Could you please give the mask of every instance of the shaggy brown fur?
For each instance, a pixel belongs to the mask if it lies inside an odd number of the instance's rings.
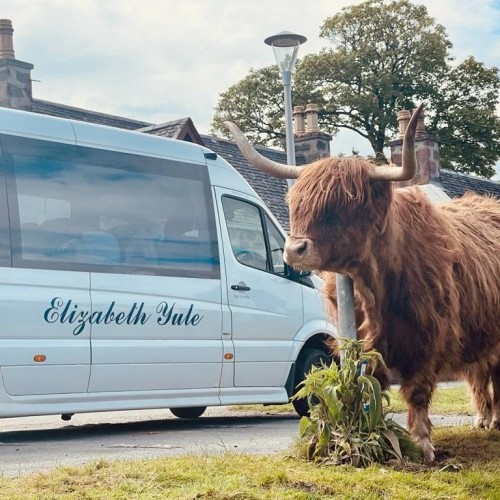
[[[476,425],[500,429],[500,200],[470,194],[446,203],[431,204],[417,188],[394,190],[388,181],[370,181],[369,175],[374,165],[357,157],[324,159],[305,167],[289,194],[292,238],[307,238],[319,260],[318,268],[325,278],[324,290],[332,316],[336,312],[335,272],[347,274],[354,280],[360,337],[367,339],[367,348],[375,347],[383,354],[388,365],[400,373],[402,392],[409,405],[409,421],[412,432],[421,443],[428,461],[434,458],[430,435],[431,424],[428,418],[428,405],[439,376],[444,370],[464,374],[472,389],[478,411]],[[493,399],[487,389],[490,382],[493,390]]]

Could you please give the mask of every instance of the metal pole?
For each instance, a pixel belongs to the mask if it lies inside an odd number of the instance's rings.
[[[293,132],[292,109],[291,86],[292,72],[290,71],[283,71],[282,78],[284,89],[285,122],[287,163],[290,165],[296,165],[294,136]],[[288,179],[287,182],[290,188],[293,184],[294,180]]]
[[[355,313],[354,302],[354,288],[352,279],[350,277],[337,273],[336,276],[338,313],[338,324],[340,337],[346,339],[357,340],[357,333]],[[340,352],[342,362],[343,354],[342,349]]]
[[[295,152],[295,148],[293,132],[292,110],[291,87],[291,71],[284,71],[282,77],[284,88],[285,121],[286,137],[286,141],[287,163],[290,165],[296,165]]]

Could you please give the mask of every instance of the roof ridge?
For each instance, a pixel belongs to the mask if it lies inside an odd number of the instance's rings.
[[[496,185],[500,185],[500,181],[486,178],[476,175],[470,173],[458,172],[454,170],[449,169],[441,168],[441,172],[445,172],[450,174],[459,176],[464,177],[468,179],[472,179],[474,181],[481,181],[493,183]]]
[[[83,108],[78,107],[45,100],[32,98],[33,105],[39,103],[43,105],[47,105],[62,109],[78,111],[84,114],[104,117],[118,120],[132,124],[142,124],[145,126],[153,125],[149,122],[146,122],[117,115],[90,110]]]
[[[157,124],[151,124],[144,127],[138,129],[137,131],[146,133],[154,130],[163,128],[168,126],[181,125],[186,123],[190,121],[190,117],[184,117],[184,118],[167,121]]]

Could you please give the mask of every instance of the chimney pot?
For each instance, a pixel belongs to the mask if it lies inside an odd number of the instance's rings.
[[[0,59],[10,58],[15,59],[15,54],[13,46],[13,29],[11,20],[5,19],[0,19]]]
[[[399,135],[400,139],[403,139],[411,117],[411,113],[407,110],[402,110],[397,113],[397,120],[399,124]]]
[[[417,123],[416,134],[415,132],[416,137],[420,137],[426,134],[425,127],[425,110],[422,110],[421,115],[420,113],[419,119]]]
[[[306,107],[307,122],[306,127],[306,133],[314,133],[319,132],[318,117],[318,104],[309,103]]]
[[[305,134],[305,126],[304,109],[306,109],[302,106],[295,106],[293,109],[293,116],[295,128],[294,134],[298,136],[301,136]]]
[[[422,113],[417,122],[415,148],[415,153],[417,164],[417,172],[415,176],[412,180],[396,184],[396,187],[403,187],[418,184],[428,184],[431,182],[439,182],[440,172],[439,147],[439,141],[434,137],[426,133],[424,122],[425,118]],[[410,110],[402,110],[397,113],[397,119],[399,123],[399,139],[390,142],[392,160],[395,164],[400,165],[402,160],[402,149],[404,136],[411,116]]]

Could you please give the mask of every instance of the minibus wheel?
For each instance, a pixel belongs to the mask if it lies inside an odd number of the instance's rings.
[[[179,418],[197,418],[201,416],[205,411],[207,407],[181,407],[179,408],[170,408],[171,413],[175,416]]]
[[[309,348],[303,350],[299,355],[296,366],[296,373],[295,384],[296,390],[298,390],[297,386],[305,379],[313,366],[320,367],[322,363],[329,367],[332,362],[332,358],[325,351],[318,348]],[[293,399],[292,403],[299,416],[309,416],[309,406],[306,398],[301,398],[299,399]]]

